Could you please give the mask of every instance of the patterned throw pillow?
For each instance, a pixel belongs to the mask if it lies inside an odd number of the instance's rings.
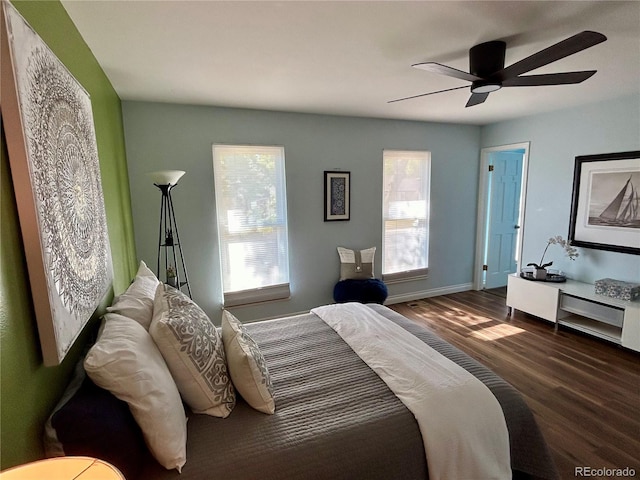
[[[272,384],[265,360],[256,343],[249,335],[243,325],[229,311],[224,311],[222,322],[222,335],[226,351],[230,374],[235,387],[249,405],[260,412],[271,414],[275,413],[275,403]]]
[[[340,281],[350,279],[365,279],[374,278],[374,260],[376,247],[372,247],[364,250],[353,250],[341,247],[337,247],[341,263],[340,276]]]
[[[180,291],[167,285],[160,284],[157,289],[154,305],[154,312],[150,332],[165,360],[183,398],[195,413],[201,413],[224,418],[230,414],[236,402],[234,389],[228,374],[223,342],[215,326],[201,309],[187,296]]]

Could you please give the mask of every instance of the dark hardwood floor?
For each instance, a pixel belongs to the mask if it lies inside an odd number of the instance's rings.
[[[496,292],[470,291],[392,305],[390,307],[409,318],[429,327],[446,340],[493,370],[519,390],[534,413],[553,454],[562,479],[576,478],[576,467],[607,468],[634,468],[636,477],[640,479],[640,354],[568,329],[554,330],[553,324],[521,312],[509,317],[504,298]],[[611,476],[591,478],[616,478]]]

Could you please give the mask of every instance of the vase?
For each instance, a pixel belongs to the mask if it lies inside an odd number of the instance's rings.
[[[533,272],[533,278],[537,280],[545,280],[547,276],[547,270],[543,268],[535,268]]]

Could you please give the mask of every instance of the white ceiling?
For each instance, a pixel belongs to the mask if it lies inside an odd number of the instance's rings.
[[[640,2],[636,1],[300,1],[141,1],[63,0],[61,1],[122,99],[415,120],[477,124],[485,124],[601,100],[640,91]],[[598,31],[608,37],[607,41],[535,71],[541,73],[597,69],[599,73],[579,85],[507,88],[491,94],[485,104],[464,108],[470,91],[465,89],[389,104],[389,100],[468,84],[463,81],[412,68],[413,63],[435,61],[468,72],[468,49],[479,42],[501,39],[507,42],[506,66],[584,30]]]

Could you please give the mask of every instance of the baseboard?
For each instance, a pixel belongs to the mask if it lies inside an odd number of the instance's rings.
[[[441,287],[428,290],[403,294],[389,296],[384,303],[385,305],[413,301],[425,298],[473,290],[473,284],[471,281],[470,283]],[[285,317],[292,317],[307,314],[310,312],[308,311],[302,311],[278,315],[254,319],[247,321],[247,323],[260,322],[265,322],[279,319]]]
[[[471,281],[470,283],[441,287],[428,290],[403,294],[389,296],[385,302],[385,305],[412,301],[430,297],[455,293],[472,290],[474,285]]]

